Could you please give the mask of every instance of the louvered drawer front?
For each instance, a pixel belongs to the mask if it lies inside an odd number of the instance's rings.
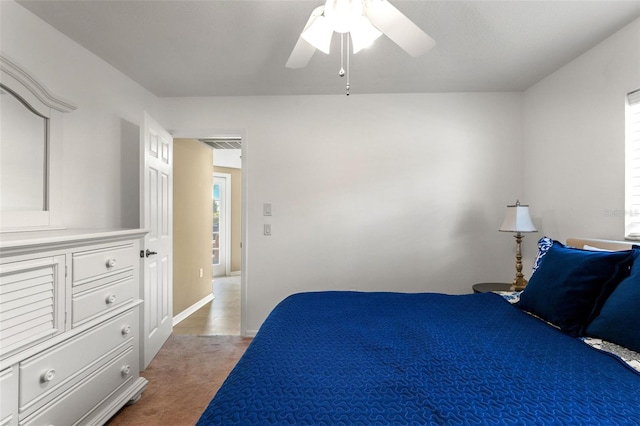
[[[0,425],[11,424],[14,417],[14,410],[17,405],[17,387],[18,387],[16,374],[13,368],[8,368],[0,372]]]
[[[132,331],[137,329],[137,321],[134,315],[133,311],[129,311],[76,337],[62,343],[49,350],[28,359],[20,363],[20,388],[19,401],[21,417],[23,412],[27,411],[31,412],[52,398],[63,392],[77,381],[86,381],[84,377],[112,357],[113,351],[121,345],[131,345],[134,337]]]
[[[133,382],[135,374],[134,367],[136,360],[135,352],[129,347],[82,382],[77,384],[66,393],[48,404],[39,411],[21,421],[19,425],[69,425],[84,424],[83,420],[87,414],[91,414],[90,410],[109,397],[116,390]]]
[[[73,254],[73,279],[74,285],[81,285],[83,280],[94,279],[106,274],[110,274],[134,268],[134,262],[138,261],[138,255],[132,243],[80,252]]]
[[[9,263],[0,266],[0,346],[3,356],[53,335],[60,331],[64,326],[61,319],[64,314],[64,255],[21,262]]]
[[[125,303],[132,301],[135,293],[135,285],[132,277],[128,277],[81,293],[74,294],[72,298],[72,307],[73,327],[74,327],[116,308]]]

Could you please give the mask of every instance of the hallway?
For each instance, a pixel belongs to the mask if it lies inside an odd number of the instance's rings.
[[[239,276],[218,277],[213,280],[214,301],[210,302],[176,325],[173,329],[173,334],[205,335],[240,335],[240,312],[241,308],[240,299],[240,287],[241,277]]]

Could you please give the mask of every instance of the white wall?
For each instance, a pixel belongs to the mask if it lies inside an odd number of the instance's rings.
[[[559,240],[577,236],[621,240],[624,236],[624,107],[625,94],[640,87],[640,20],[637,20],[526,91],[524,95],[524,180],[527,199],[535,208],[537,223],[541,225],[542,233]]]
[[[63,224],[68,227],[137,227],[139,223],[138,190],[138,152],[139,126],[143,109],[155,115],[157,107],[157,98],[127,77],[50,26],[13,1],[1,0],[0,5],[0,50],[28,70],[53,93],[75,104],[78,110],[64,115]]]
[[[333,289],[468,292],[473,282],[512,280],[514,247],[511,235],[497,232],[506,206],[518,198],[529,205],[540,232],[525,237],[525,276],[535,251],[535,242],[543,233],[564,241],[569,236],[622,238],[624,218],[614,213],[624,210],[624,94],[640,86],[640,21],[632,24],[522,94],[445,94],[159,99],[10,0],[0,2],[0,49],[37,76],[52,92],[77,104],[79,109],[65,116],[64,155],[64,221],[67,226],[108,227],[138,225],[138,136],[141,111],[147,110],[170,129],[193,133],[191,129],[233,129],[241,133],[247,150],[243,158],[247,192],[247,304],[249,315],[244,324],[245,332],[255,332],[271,308],[286,295],[299,291]],[[264,201],[273,203],[272,237],[262,236]]]
[[[228,128],[244,129],[243,180],[248,201],[246,298],[249,316],[243,325],[246,333],[254,333],[275,304],[293,292],[332,289],[468,292],[475,281],[510,281],[514,275],[514,243],[511,235],[498,232],[506,206],[521,196],[521,94],[451,94],[202,98],[161,99],[161,121],[180,134],[187,129]],[[262,217],[262,203],[273,203],[273,217]],[[271,223],[273,236],[262,236],[264,223]]]

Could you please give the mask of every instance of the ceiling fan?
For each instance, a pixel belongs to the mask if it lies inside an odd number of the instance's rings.
[[[350,38],[352,46],[352,53],[356,53],[369,45],[380,36],[384,34],[412,56],[417,57],[432,49],[436,42],[421,29],[386,0],[327,0],[325,4],[314,9],[301,34],[286,64],[286,68],[303,68],[308,64],[316,49],[328,53],[334,31]]]

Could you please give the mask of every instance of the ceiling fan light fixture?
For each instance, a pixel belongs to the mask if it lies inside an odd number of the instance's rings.
[[[310,22],[306,29],[302,32],[301,37],[315,48],[329,55],[331,41],[333,34],[333,30],[329,21],[324,15],[319,15],[311,22]]]
[[[358,53],[359,51],[372,45],[374,41],[378,39],[383,34],[379,30],[372,25],[368,18],[362,16],[357,25],[352,28],[350,32],[352,45],[354,54]]]
[[[349,32],[356,26],[363,15],[363,9],[362,0],[327,0],[324,9],[324,15],[328,20],[334,31],[340,33],[345,33]]]
[[[350,94],[349,65],[349,57],[370,45],[383,34],[412,56],[420,56],[434,47],[435,41],[414,23],[386,0],[325,0],[324,5],[316,7],[313,11],[304,28],[286,63],[287,68],[301,68],[306,66],[317,49],[329,55],[333,32],[340,33],[341,65],[338,75],[347,77],[346,94]],[[346,58],[346,72],[344,64]]]

